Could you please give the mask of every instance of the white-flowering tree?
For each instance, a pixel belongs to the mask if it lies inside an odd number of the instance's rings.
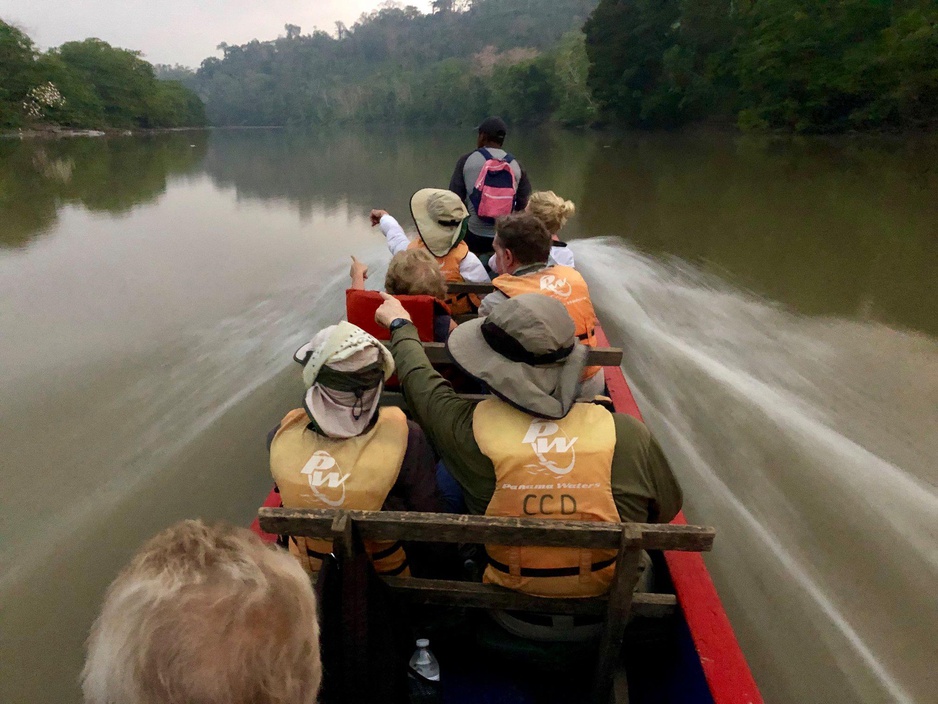
[[[56,86],[51,82],[46,82],[29,90],[25,99],[22,104],[23,109],[29,118],[38,119],[45,117],[45,108],[55,108],[63,106],[66,102]]]

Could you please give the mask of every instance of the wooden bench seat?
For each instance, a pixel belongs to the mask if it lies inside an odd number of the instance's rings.
[[[495,585],[461,581],[400,578],[389,577],[384,580],[398,594],[412,603],[431,605],[451,605],[455,603],[467,608],[500,609],[527,612],[572,615],[603,615],[608,607],[608,596],[584,599],[543,598],[512,591]],[[634,615],[649,618],[661,618],[673,615],[676,609],[676,597],[672,594],[638,593],[633,596],[632,611]]]
[[[489,282],[484,283],[462,282],[447,282],[447,289],[449,293],[463,293],[483,295],[493,292],[495,288],[493,284]]]
[[[627,690],[616,667],[629,614],[663,618],[675,612],[675,596],[664,594],[634,594],[642,550],[710,551],[716,533],[712,528],[684,525],[593,522],[421,513],[261,508],[258,513],[260,527],[268,533],[316,538],[332,538],[335,554],[352,554],[351,530],[354,524],[362,538],[381,541],[456,543],[490,543],[515,546],[568,547],[617,550],[616,569],[609,592],[601,597],[567,599],[535,597],[493,585],[454,581],[396,577],[384,579],[395,593],[412,603],[457,606],[465,608],[500,609],[546,613],[605,615],[592,691],[588,701],[598,704],[627,701]]]
[[[605,348],[593,347],[588,350],[587,366],[620,366],[624,351],[620,348]],[[453,360],[444,343],[428,342],[422,342],[424,349],[431,364],[452,364]],[[390,342],[383,343],[389,347]]]

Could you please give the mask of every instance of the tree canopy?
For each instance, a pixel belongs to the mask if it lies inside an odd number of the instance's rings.
[[[79,127],[166,127],[197,126],[205,124],[204,107],[198,96],[180,82],[157,80],[153,66],[141,58],[139,52],[114,47],[98,39],[68,42],[45,53],[36,51],[31,40],[20,30],[0,20],[0,126],[13,127],[47,123]]]
[[[471,124],[488,112],[499,112],[518,122],[537,122],[550,118],[578,122],[592,120],[591,99],[585,89],[586,57],[579,29],[597,3],[593,0],[477,0],[434,3],[434,13],[424,14],[413,7],[400,7],[391,3],[360,18],[351,28],[338,24],[333,35],[317,29],[306,35],[297,25],[285,25],[286,35],[272,41],[253,41],[240,46],[220,45],[224,57],[204,60],[194,82],[203,97],[212,123],[226,125],[275,125],[343,123]]]
[[[938,123],[938,5],[932,0],[602,0],[585,26],[591,68],[589,85],[608,119],[638,126],[671,126],[709,118],[738,121],[742,127],[811,131],[841,131],[850,129],[935,127]]]

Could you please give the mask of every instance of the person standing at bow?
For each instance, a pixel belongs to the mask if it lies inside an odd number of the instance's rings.
[[[525,210],[532,190],[527,174],[518,161],[503,148],[507,133],[507,124],[500,117],[489,117],[477,127],[477,144],[475,150],[462,156],[456,163],[449,187],[467,206],[469,213],[469,222],[466,242],[472,252],[481,255],[489,255],[493,250],[493,239],[495,235],[495,221],[498,217]]]
[[[482,263],[476,255],[471,252],[464,240],[467,230],[468,211],[455,195],[448,190],[426,188],[418,191],[411,197],[411,212],[419,235],[412,242],[404,232],[397,220],[386,211],[377,209],[371,211],[372,226],[378,226],[387,239],[389,249],[394,256],[405,250],[424,249],[434,256],[442,269],[445,280],[451,282],[488,283],[490,279]],[[477,295],[460,293],[447,295],[446,302],[453,316],[477,311],[480,300]]]

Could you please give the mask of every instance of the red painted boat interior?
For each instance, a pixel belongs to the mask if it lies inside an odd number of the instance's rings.
[[[664,555],[669,569],[677,598],[685,619],[693,646],[703,671],[714,704],[761,704],[763,701],[711,578],[700,553],[669,552]],[[642,415],[622,370],[617,367],[606,367],[605,372],[608,391],[618,412],[628,414],[642,421]],[[264,502],[264,507],[280,507],[280,498],[276,490],[272,490]],[[275,542],[276,536],[261,531],[256,517],[250,528],[268,542]],[[597,328],[598,346],[609,346],[608,340],[601,329]],[[682,511],[672,523],[687,523]]]
[[[686,621],[715,704],[761,704],[762,698],[705,564],[701,553],[668,552],[664,554],[678,600]],[[618,412],[625,413],[642,420],[642,416],[623,372],[619,367],[605,367],[607,389]],[[609,346],[608,340],[601,329],[596,329],[599,346]],[[682,511],[671,523],[687,524]]]

